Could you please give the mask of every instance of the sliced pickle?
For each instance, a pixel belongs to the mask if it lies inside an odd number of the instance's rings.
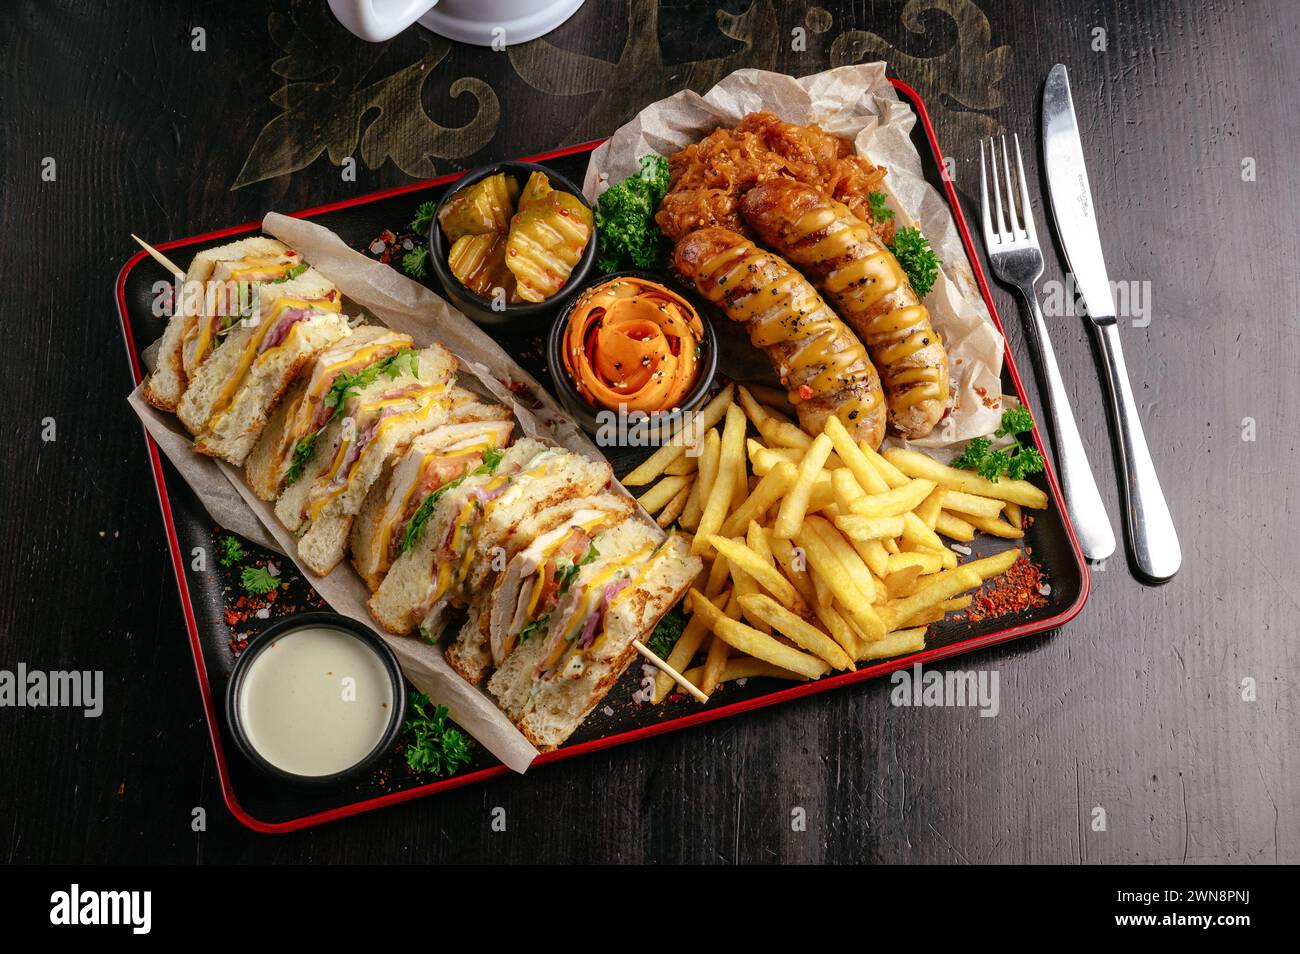
[[[534,171],[530,176],[520,196],[518,204],[518,211],[522,211],[534,202],[544,197],[553,191],[548,178],[545,174],[539,171]]]
[[[453,243],[448,258],[449,268],[456,279],[472,292],[489,299],[496,288],[504,288],[508,302],[515,297],[516,281],[513,274],[505,265],[506,241],[502,235],[481,234],[462,236]]]
[[[582,256],[593,231],[592,212],[577,198],[567,193],[552,191],[521,210],[512,220],[506,247],[506,263],[517,279],[519,299],[536,303],[556,294],[564,285]]]
[[[440,223],[448,241],[453,243],[465,235],[503,233],[507,230],[519,192],[518,181],[505,173],[499,173],[488,177],[456,193],[440,213]]]

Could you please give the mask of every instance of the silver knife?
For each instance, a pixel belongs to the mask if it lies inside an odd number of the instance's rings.
[[[1181,551],[1175,527],[1150,456],[1125,366],[1113,299],[1104,259],[1066,67],[1059,63],[1048,73],[1043,100],[1043,149],[1052,210],[1058,234],[1104,358],[1111,410],[1116,428],[1124,479],[1122,483],[1127,534],[1132,556],[1140,572],[1154,580],[1170,579],[1181,567]]]

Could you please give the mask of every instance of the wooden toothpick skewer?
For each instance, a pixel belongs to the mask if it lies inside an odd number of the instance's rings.
[[[165,255],[137,236],[132,234],[132,238],[157,262],[174,274],[184,278],[185,272],[168,259]]]
[[[659,657],[639,640],[633,639],[633,647],[650,663],[674,679],[677,684],[701,703],[709,702],[709,697],[674,668]]]

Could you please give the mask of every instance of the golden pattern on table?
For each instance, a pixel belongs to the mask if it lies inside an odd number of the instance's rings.
[[[560,96],[599,94],[577,125],[552,142],[579,142],[610,134],[646,105],[686,88],[703,93],[732,71],[742,68],[776,69],[781,33],[773,0],[756,0],[740,15],[719,10],[715,18],[722,34],[745,45],[743,49],[727,56],[678,64],[665,63],[659,39],[659,0],[629,0],[626,39],[617,61],[609,61],[566,50],[543,38],[508,48],[508,57],[518,76],[540,92]]]
[[[422,105],[422,90],[451,50],[450,42],[417,29],[385,44],[370,44],[353,37],[329,14],[322,16],[318,4],[295,0],[288,15],[275,11],[269,15],[269,33],[285,54],[272,65],[272,72],[284,82],[270,98],[282,111],[262,128],[231,190],[303,169],[325,153],[336,167],[358,152],[367,169],[377,169],[390,159],[404,174],[421,179],[437,175],[436,159],[460,159],[476,153],[493,138],[500,120],[500,103],[491,85],[475,77],[459,77],[448,89],[453,100],[468,94],[478,103],[473,117],[462,126],[447,127],[433,121]],[[391,44],[416,38],[425,49],[418,59],[393,72],[370,79],[377,64],[388,59]]]
[[[957,42],[939,55],[924,57],[910,55],[875,32],[853,29],[840,33],[831,45],[831,63],[834,67],[885,59],[897,77],[915,88],[926,103],[941,143],[973,142],[1004,131],[1000,121],[989,113],[1004,106],[1000,85],[1012,53],[1010,46],[993,47],[991,26],[985,13],[971,0],[909,0],[902,12],[901,23],[912,34],[927,36],[922,15],[936,11],[950,18],[956,26]],[[814,8],[809,11],[810,23],[813,17]],[[826,22],[820,13],[817,22]]]

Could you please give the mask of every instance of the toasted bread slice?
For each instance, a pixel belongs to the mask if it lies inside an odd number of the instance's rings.
[[[593,615],[600,611],[605,588],[627,578],[652,555],[664,535],[655,525],[639,520],[623,522],[594,537],[599,557],[580,567],[554,608],[518,635],[518,643],[489,680],[487,687],[511,720],[516,722],[524,716],[529,699],[540,688],[541,680],[562,664],[570,648],[578,643]]]
[[[254,312],[250,317],[239,320],[224,333],[223,340],[195,370],[177,409],[177,416],[193,434],[200,435],[206,430],[214,414],[227,409],[249,375],[280,392],[285,382],[269,381],[270,371],[291,367],[295,359],[299,363],[316,352],[303,350],[299,342],[321,343],[315,350],[333,343],[347,333],[347,321],[341,317],[341,296],[331,283],[311,268],[294,279],[277,284],[260,285],[255,295]],[[287,330],[290,335],[279,344],[289,346],[277,355],[278,348],[261,346],[276,344],[279,336]],[[297,325],[306,323],[313,334],[305,336]],[[307,322],[293,320],[303,313],[307,313]]]
[[[419,372],[409,380],[379,381],[377,391],[364,391],[341,419],[340,444],[332,461],[317,478],[304,503],[298,554],[303,563],[317,575],[327,575],[344,557],[350,528],[370,489],[394,454],[399,453],[417,436],[446,422],[450,409],[449,386],[457,368],[454,356],[436,344],[419,352]]]
[[[485,449],[505,447],[514,427],[507,408],[475,402],[465,409],[477,419],[457,421],[445,424],[414,439],[408,449],[393,460],[382,478],[375,481],[352,525],[349,544],[352,563],[372,592],[378,589],[411,518],[427,494],[453,479],[457,479],[480,465]]]
[[[185,286],[163,333],[154,370],[145,381],[143,394],[150,403],[163,410],[175,413],[188,384],[188,378],[183,361],[183,343],[202,309],[203,287],[210,277],[217,263],[251,257],[280,258],[292,251],[277,240],[257,236],[198,253],[193,259],[185,277]]]
[[[412,338],[377,325],[363,325],[314,359],[308,373],[291,386],[272,414],[245,462],[245,481],[260,499],[273,502],[279,495],[293,461],[295,446],[323,425],[333,409],[324,406],[325,398],[339,375],[356,373],[405,349],[414,347]]]
[[[613,475],[608,463],[567,451],[538,463],[515,478],[501,496],[487,504],[477,527],[474,552],[462,585],[468,593],[477,594],[485,605],[498,576],[505,570],[516,553],[553,526],[549,521],[562,519],[564,502],[589,497],[604,489]],[[447,658],[465,677],[477,684],[486,674],[492,663],[490,648],[490,609],[481,613],[483,626],[461,629],[454,645],[448,649]]]
[[[679,601],[701,570],[701,561],[690,553],[690,547],[680,536],[672,535],[637,569],[631,583],[608,602],[602,631],[585,652],[574,652],[551,676],[539,679],[522,710],[516,725],[529,741],[544,751],[561,745],[611,689],[637,654],[633,642],[647,639],[662,616]]]
[[[532,460],[553,449],[531,438],[522,438],[508,448],[491,472],[471,472],[460,483],[435,492],[432,507],[410,538],[409,544],[396,559],[368,604],[372,616],[381,627],[392,634],[407,635],[422,625],[428,638],[437,640],[441,633],[440,625],[446,606],[464,602],[454,579],[468,550],[467,530],[479,511],[472,503],[490,486],[500,487],[502,479],[519,472]]]

